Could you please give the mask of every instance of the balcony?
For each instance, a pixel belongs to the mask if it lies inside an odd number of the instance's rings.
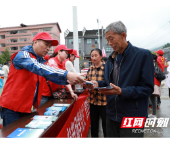
[[[13,51],[18,50],[18,47],[16,46],[14,47],[10,47],[10,50]]]
[[[18,39],[10,39],[10,41],[11,43],[16,42],[18,42]]]
[[[5,43],[0,43],[0,47],[5,47],[6,46]]]

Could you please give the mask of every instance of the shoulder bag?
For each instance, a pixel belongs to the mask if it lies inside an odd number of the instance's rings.
[[[63,99],[67,97],[67,93],[65,88],[63,88],[59,90],[55,91],[57,92],[52,93],[52,92],[49,82],[46,80],[47,83],[51,92],[51,96],[56,99]],[[61,86],[58,87],[58,88],[59,89]]]
[[[165,79],[166,78],[165,75],[160,68],[157,63],[156,61],[155,64],[155,75],[154,75],[157,80],[161,81]]]

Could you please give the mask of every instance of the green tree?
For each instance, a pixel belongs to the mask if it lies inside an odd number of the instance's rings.
[[[9,47],[6,47],[4,52],[0,57],[0,64],[4,64],[6,62],[10,61],[11,54],[10,56],[9,51]]]
[[[162,48],[162,49],[168,47],[170,47],[170,43],[165,44]]]

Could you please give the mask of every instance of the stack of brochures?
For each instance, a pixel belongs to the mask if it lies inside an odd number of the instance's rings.
[[[59,113],[60,112],[66,111],[64,110],[68,107],[62,106],[63,107],[58,107],[53,105],[53,106],[50,107],[46,109],[46,113],[45,111],[44,115],[53,115],[57,116]]]
[[[65,106],[63,107],[69,107],[71,105],[69,104],[55,104],[57,103],[53,104],[53,106],[58,107],[63,106],[61,107]]]
[[[44,129],[35,129],[21,128],[17,128],[16,130],[6,137],[9,138],[38,138],[44,131]]]
[[[52,124],[52,121],[55,121],[59,118],[55,116],[49,116],[39,115],[35,115],[32,119],[32,121],[24,127],[28,127],[26,128],[18,128],[13,132],[9,135],[8,134],[7,138],[36,138],[40,136],[44,131],[44,129],[45,129]]]
[[[48,116],[40,115],[36,115],[31,119],[36,120],[42,120],[55,121],[59,118],[55,116]]]
[[[30,123],[25,126],[25,127],[30,128],[44,129],[45,129],[52,124],[52,121],[46,120],[32,120]]]
[[[18,128],[13,132],[9,135],[8,134],[7,138],[36,138],[40,136],[44,131],[44,130],[52,124],[52,121],[56,121],[58,119],[57,115],[61,112],[65,111],[65,109],[71,104],[52,104],[54,105],[46,109],[46,113],[45,111],[44,115],[36,115],[33,117],[31,122],[25,126],[27,128]]]

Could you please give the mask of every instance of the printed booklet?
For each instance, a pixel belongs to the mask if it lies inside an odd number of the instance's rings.
[[[59,118],[55,116],[48,116],[40,115],[36,115],[31,119],[36,120],[42,120],[55,121]]]
[[[53,104],[53,106],[58,107],[58,106],[61,107],[59,106],[69,107],[71,105],[69,104]]]
[[[34,128],[45,129],[52,124],[52,121],[44,120],[32,120],[30,123],[25,126],[25,127],[30,128]]]
[[[57,116],[59,113],[59,111],[58,111],[49,110],[45,112],[44,115],[49,116],[53,116],[51,115]]]
[[[44,131],[44,129],[35,129],[21,128],[17,128],[16,130],[6,137],[9,138],[38,138]]]
[[[46,111],[50,110],[55,111],[63,111],[61,112],[65,111],[66,107],[58,107],[52,106],[48,108],[47,107]]]

